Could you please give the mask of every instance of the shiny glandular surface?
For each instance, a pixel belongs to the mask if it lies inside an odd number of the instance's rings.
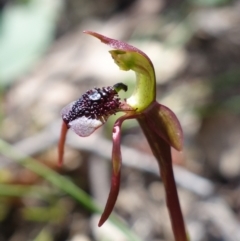
[[[116,90],[112,87],[104,87],[102,88],[96,88],[89,90],[84,94],[77,100],[71,103],[62,109],[61,113],[63,120],[67,125],[71,129],[78,135],[82,137],[88,136],[105,123],[109,116],[116,113],[119,108],[121,103]]]

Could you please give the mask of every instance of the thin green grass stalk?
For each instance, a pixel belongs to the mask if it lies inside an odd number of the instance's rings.
[[[51,236],[50,232],[48,232],[47,228],[43,228],[40,232],[33,240],[34,241],[53,241],[53,237]]]
[[[15,197],[19,197],[26,196],[40,199],[45,200],[47,200],[47,196],[48,197],[53,194],[52,193],[50,189],[45,187],[42,187],[38,185],[33,185],[29,186],[17,184],[10,184],[0,183],[0,196]]]
[[[34,159],[25,155],[14,148],[4,140],[0,139],[0,153],[10,159],[14,161],[28,169],[34,172],[48,181],[56,187],[63,191],[78,201],[82,205],[90,211],[96,213],[101,213],[102,209],[98,207],[98,206],[92,199],[92,198],[77,186],[70,180],[60,175],[46,166],[38,162]],[[129,240],[134,241],[141,241],[135,234],[131,232],[131,230],[127,227],[114,216],[110,219],[114,225],[120,229],[126,236]]]

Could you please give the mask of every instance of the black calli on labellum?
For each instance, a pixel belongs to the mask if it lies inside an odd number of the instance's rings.
[[[72,129],[78,135],[83,137],[88,136],[95,130],[103,124],[104,124],[109,116],[115,114],[120,109],[121,103],[119,98],[118,93],[121,90],[127,91],[127,87],[124,83],[119,83],[111,87],[96,88],[89,90],[85,93],[77,100],[64,107],[61,112],[62,118],[68,128]]]

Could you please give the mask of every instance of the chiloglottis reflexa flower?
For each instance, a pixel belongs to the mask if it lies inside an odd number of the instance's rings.
[[[154,68],[152,63],[148,56],[140,50],[124,42],[118,40],[112,39],[97,33],[89,31],[85,31],[85,33],[94,36],[112,48],[110,53],[115,62],[124,71],[133,70],[136,75],[136,85],[131,97],[126,100],[120,100],[117,93],[121,90],[127,91],[127,86],[121,83],[117,84],[112,87],[96,88],[88,91],[78,100],[71,103],[62,109],[62,115],[63,122],[59,146],[59,162],[62,163],[64,146],[67,130],[71,129],[78,135],[82,137],[88,136],[105,123],[109,116],[121,111],[125,114],[117,119],[113,127],[112,136],[113,143],[112,152],[112,170],[111,187],[108,199],[103,213],[99,222],[99,227],[107,220],[113,209],[119,192],[122,159],[120,146],[121,138],[121,127],[124,120],[131,119],[136,119],[141,127],[158,162],[160,169],[162,179],[165,187],[167,204],[171,219],[172,227],[176,241],[185,241],[187,238],[175,184],[172,168],[171,146],[180,152],[182,145],[183,136],[180,124],[176,116],[170,109],[156,101],[156,81]]]

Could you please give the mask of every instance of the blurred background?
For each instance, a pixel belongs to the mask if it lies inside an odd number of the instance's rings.
[[[240,0],[74,0],[0,0],[0,7],[0,209],[0,241],[128,241],[173,241],[173,237],[165,201],[163,185],[159,177],[157,164],[137,123],[133,121],[127,121],[123,126],[122,151],[123,157],[122,180],[120,194],[114,210],[120,221],[109,221],[100,228],[96,227],[99,217],[97,206],[103,207],[106,201],[109,189],[111,166],[111,131],[115,117],[111,118],[106,125],[85,140],[69,132],[66,148],[64,167],[57,166],[57,147],[61,123],[60,111],[65,105],[78,98],[88,89],[111,85],[121,81],[129,86],[129,96],[134,86],[134,73],[121,71],[113,62],[108,52],[109,48],[93,38],[82,33],[83,30],[92,30],[113,38],[126,41],[144,51],[152,60],[156,71],[158,87],[158,101],[173,110],[181,122],[184,132],[184,149],[181,154],[173,150],[174,168],[182,208],[187,228],[192,241],[240,241],[240,235]]]

